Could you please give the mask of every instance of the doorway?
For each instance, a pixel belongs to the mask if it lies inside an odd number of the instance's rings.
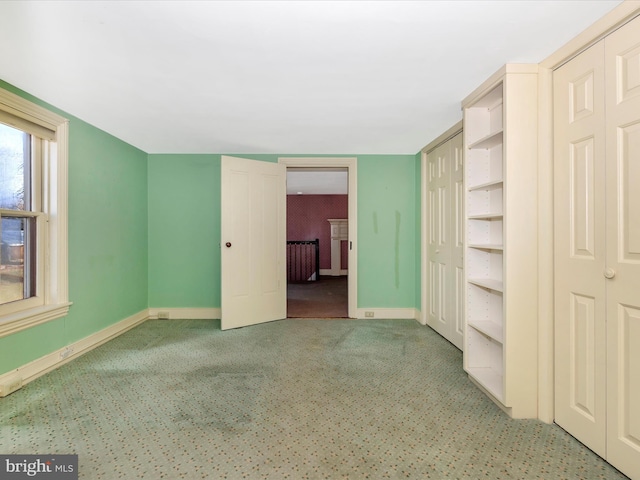
[[[356,191],[356,158],[280,158],[278,162],[287,165],[287,240],[310,243],[319,238],[319,257],[317,265],[313,260],[301,260],[314,263],[314,272],[287,284],[287,317],[302,318],[357,318],[357,277],[356,234],[357,230]],[[307,246],[294,245],[298,250]]]

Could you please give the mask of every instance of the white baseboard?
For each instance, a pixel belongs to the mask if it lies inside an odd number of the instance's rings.
[[[348,270],[346,269],[342,269],[339,271],[339,275],[334,274],[332,269],[320,269],[319,273],[322,276],[344,276],[348,275]]]
[[[145,309],[102,330],[24,365],[15,369],[0,375],[0,385],[6,384],[17,378],[21,379],[23,385],[28,383],[64,364],[120,335],[143,322],[149,318],[149,309]]]
[[[426,320],[426,316],[423,317],[422,313],[420,309],[415,309],[416,315],[415,320],[422,325],[427,325]]]
[[[221,319],[221,308],[149,308],[149,319],[157,319],[161,318],[172,319]]]
[[[414,308],[357,308],[357,318],[362,319],[378,318],[381,319],[418,319],[418,311]],[[366,316],[369,312],[373,313],[373,316]]]

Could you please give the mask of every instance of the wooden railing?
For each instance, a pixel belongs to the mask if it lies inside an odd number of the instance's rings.
[[[319,277],[319,239],[313,240],[305,240],[287,241],[287,279],[288,283],[300,283],[310,281],[317,281]]]

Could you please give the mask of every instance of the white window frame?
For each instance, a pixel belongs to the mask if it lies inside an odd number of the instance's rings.
[[[42,182],[42,214],[37,216],[38,241],[37,289],[35,297],[6,304],[0,306],[0,338],[17,332],[67,315],[70,304],[68,297],[68,232],[67,228],[68,194],[68,120],[48,110],[12,93],[0,88],[0,110],[31,123],[42,127],[55,133],[55,141],[42,140],[43,149],[41,170]]]

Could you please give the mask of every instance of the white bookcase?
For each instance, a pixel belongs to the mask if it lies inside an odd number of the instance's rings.
[[[537,418],[537,209],[537,65],[514,65],[502,68],[462,102],[464,114],[465,190],[466,199],[465,266],[466,283],[464,367],[470,378],[510,415],[516,418]]]

